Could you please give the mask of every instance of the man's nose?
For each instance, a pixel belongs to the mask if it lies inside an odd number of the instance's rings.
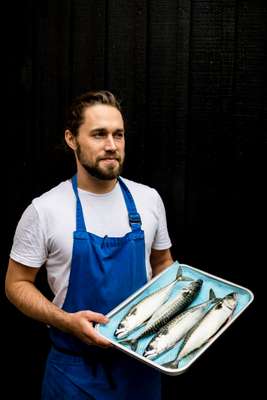
[[[105,142],[105,150],[108,151],[115,151],[117,148],[115,141],[112,135],[108,135]]]

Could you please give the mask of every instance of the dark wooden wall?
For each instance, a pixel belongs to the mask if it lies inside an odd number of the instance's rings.
[[[192,397],[209,391],[209,380],[213,381],[222,394],[229,398],[228,386],[231,379],[233,398],[254,390],[258,372],[254,344],[257,330],[256,311],[260,303],[259,285],[266,265],[266,198],[265,194],[267,142],[266,127],[266,7],[265,1],[233,0],[66,0],[26,1],[13,5],[11,1],[2,17],[9,23],[3,35],[4,43],[2,52],[4,68],[2,137],[5,141],[2,150],[2,173],[7,190],[3,196],[4,208],[1,256],[2,272],[1,287],[16,224],[23,210],[33,198],[72,174],[74,170],[73,160],[61,149],[65,109],[72,97],[88,89],[108,88],[121,99],[127,124],[127,159],[124,176],[156,187],[165,201],[169,228],[173,243],[173,254],[176,259],[249,288],[257,295],[253,304],[217,342],[182,376],[164,378],[164,399],[172,400],[191,392]],[[28,399],[38,399],[44,360],[48,347],[47,333],[44,327],[19,314],[6,300],[1,289],[1,302],[5,324],[1,324],[4,331],[7,354],[5,365],[7,387],[12,399],[17,391]],[[5,151],[9,161],[3,162]],[[252,368],[256,376],[251,378]]]

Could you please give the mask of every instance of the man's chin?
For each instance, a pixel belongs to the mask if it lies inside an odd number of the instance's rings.
[[[106,174],[102,173],[104,174],[100,174],[96,176],[94,176],[100,180],[104,180],[105,181],[117,179],[117,176],[118,178],[119,174]]]
[[[118,168],[110,170],[102,169],[93,169],[88,170],[87,168],[87,172],[91,175],[100,180],[104,180],[105,181],[117,179],[121,172],[121,169],[116,169]]]
[[[117,166],[108,166],[105,168],[100,168],[98,169],[99,173],[99,175],[103,177],[102,179],[106,180],[110,180],[117,179],[117,178],[120,174],[122,169],[121,165]]]

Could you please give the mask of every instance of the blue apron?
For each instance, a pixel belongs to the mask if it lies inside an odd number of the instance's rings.
[[[86,231],[82,208],[77,189],[77,175],[72,178],[73,189],[76,197],[76,230],[74,234],[71,269],[66,297],[62,308],[68,312],[74,312],[82,310],[89,310],[106,314],[147,282],[145,259],[145,252],[144,233],[141,229],[141,221],[131,194],[123,181],[118,179],[124,198],[128,212],[131,231],[123,237],[101,237]],[[152,368],[113,348],[103,349],[99,347],[86,345],[73,336],[51,327],[50,332],[52,347],[47,360],[43,383],[42,400],[68,399],[83,400],[159,400],[161,396],[161,390],[160,373]]]

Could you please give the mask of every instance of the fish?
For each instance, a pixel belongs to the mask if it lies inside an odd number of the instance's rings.
[[[165,367],[174,369],[178,367],[180,360],[182,359],[196,350],[201,348],[205,344],[227,323],[232,316],[235,309],[237,305],[238,297],[237,292],[231,292],[222,298],[212,306],[200,321],[188,332],[184,338],[181,346],[175,359],[162,365]]]
[[[201,288],[203,283],[203,279],[193,280],[189,285],[182,288],[174,298],[167,301],[163,304],[155,311],[146,324],[144,331],[140,333],[137,337],[121,341],[120,343],[126,345],[130,345],[132,350],[136,351],[138,345],[138,341],[142,338],[147,336],[158,331],[162,326],[167,324],[174,316],[183,311],[187,307],[191,304],[198,294]]]
[[[176,345],[187,333],[197,323],[203,318],[207,311],[210,306],[218,299],[214,293],[213,289],[210,289],[209,296],[208,300],[195,306],[189,308],[184,311],[173,318],[156,333],[147,345],[143,353],[143,356],[149,359],[152,359],[157,357],[168,350]]]
[[[119,323],[114,333],[114,336],[119,339],[125,338],[126,337],[135,330],[143,325],[152,315],[169,297],[175,285],[178,281],[182,281],[193,280],[190,278],[184,275],[181,266],[179,266],[176,277],[173,281],[149,295],[133,306],[129,311],[122,319]]]

